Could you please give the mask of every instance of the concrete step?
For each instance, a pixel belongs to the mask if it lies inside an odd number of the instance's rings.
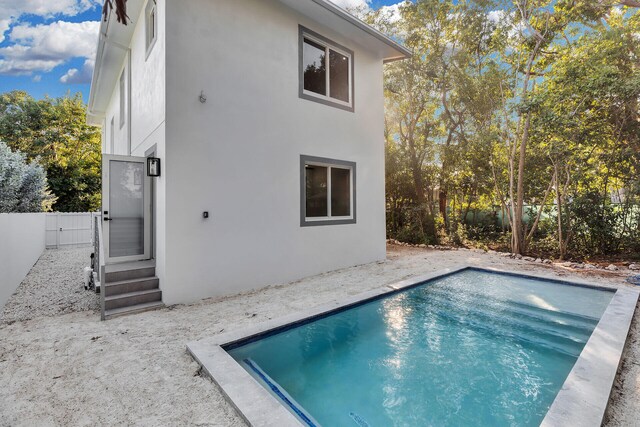
[[[151,260],[149,261],[141,261],[116,264],[112,264],[105,266],[105,283],[110,283],[143,278],[150,278],[155,276],[155,261]]]
[[[105,283],[104,292],[105,297],[141,291],[151,290],[159,288],[159,279],[156,277],[151,277],[149,278],[142,278],[130,280],[126,280],[115,282]]]
[[[105,311],[104,320],[107,320],[122,316],[131,314],[135,314],[157,309],[165,307],[162,302],[155,301],[157,302],[152,302],[139,304],[132,306],[117,308]]]
[[[162,298],[162,292],[158,289],[147,290],[132,292],[104,297],[104,305],[105,313],[110,310],[126,307],[135,306],[141,304],[155,302],[161,302]]]

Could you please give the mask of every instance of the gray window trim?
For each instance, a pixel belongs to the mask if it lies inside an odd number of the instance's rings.
[[[147,6],[145,8],[145,41],[146,47],[145,58],[145,62],[146,62],[157,40],[158,27],[158,9],[156,0],[148,0]],[[148,38],[149,12],[151,8],[155,8],[154,17],[155,17],[154,24],[154,30],[153,37],[150,41]]]
[[[305,155],[300,155],[300,227],[333,225],[356,224],[357,199],[356,194],[356,163],[351,161],[347,161],[328,158]],[[306,216],[306,188],[305,165],[309,163],[321,163],[330,165],[350,167],[352,172],[352,218],[347,219],[325,220],[319,220],[307,221]]]
[[[118,80],[119,100],[119,126],[121,130],[126,123],[127,95],[127,79],[125,74],[126,70],[126,65],[122,71]]]
[[[109,154],[115,154],[115,116],[112,116],[110,124],[109,133]]]
[[[355,56],[353,50],[334,42],[331,40],[299,24],[299,59],[298,63],[299,73],[299,98],[312,101],[337,108],[347,111],[354,112],[355,108]],[[303,42],[305,33],[326,43],[329,47],[333,46],[350,54],[351,94],[351,105],[349,106],[345,105],[325,99],[320,98],[310,95],[304,93],[303,53]]]

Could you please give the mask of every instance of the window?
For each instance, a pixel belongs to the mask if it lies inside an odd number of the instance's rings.
[[[301,156],[301,226],[340,224],[351,224],[356,222],[355,207],[355,182],[356,164],[351,162],[308,156]]]
[[[110,132],[109,130],[110,136],[110,149],[109,154],[115,154],[115,130],[114,121],[115,117],[112,117],[110,124]]]
[[[148,56],[155,43],[157,35],[157,9],[156,0],[148,0],[147,5],[145,11],[145,21],[146,43],[146,54],[148,58]]]
[[[121,129],[125,123],[126,113],[126,86],[125,75],[126,67],[122,72],[119,81],[119,124]]]
[[[353,52],[301,26],[300,30],[299,77],[300,81],[299,90],[299,97],[344,109],[353,112]]]

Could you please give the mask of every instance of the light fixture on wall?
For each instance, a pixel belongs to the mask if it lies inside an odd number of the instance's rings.
[[[154,177],[159,177],[161,174],[161,163],[160,158],[152,157],[148,157],[147,160],[147,176]]]
[[[207,99],[206,94],[205,96],[204,91],[201,91],[200,96],[199,94],[199,99],[201,103],[206,103]]]

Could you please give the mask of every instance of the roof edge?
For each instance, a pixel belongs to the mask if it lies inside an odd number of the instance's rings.
[[[101,20],[97,45],[95,62],[91,81],[89,97],[87,105],[88,115],[88,120],[90,116],[91,124],[94,124],[99,121],[102,115],[94,110],[95,99],[99,75],[102,64],[103,55],[105,46],[106,36],[111,19],[111,10],[106,18],[101,15]]]
[[[413,52],[401,44],[395,41],[386,35],[354,16],[342,8],[327,0],[310,0],[313,2],[326,9],[382,42],[401,53],[401,55],[389,58],[385,58],[384,62],[386,63],[409,58],[413,55]]]

